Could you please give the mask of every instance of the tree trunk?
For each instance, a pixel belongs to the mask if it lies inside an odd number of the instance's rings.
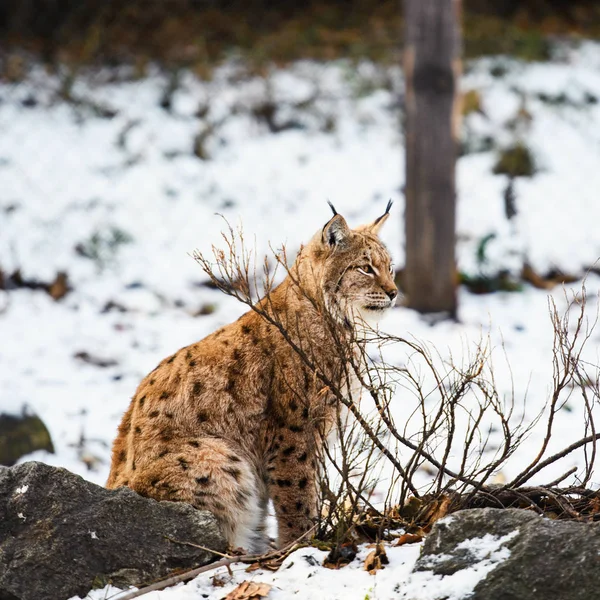
[[[456,313],[455,218],[456,195],[455,190],[455,168],[457,149],[457,133],[460,117],[457,80],[460,73],[460,0],[405,0],[405,18],[406,28],[404,58],[406,85],[406,210],[405,214],[406,258],[404,285],[409,307],[422,312],[445,312],[454,317]]]

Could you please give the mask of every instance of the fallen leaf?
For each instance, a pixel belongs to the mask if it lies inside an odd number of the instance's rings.
[[[66,295],[69,291],[68,281],[67,274],[63,272],[59,272],[53,282],[49,284],[48,288],[48,292],[51,297],[56,301],[60,299]]]
[[[371,573],[373,573],[378,570],[382,568],[381,561],[377,555],[376,550],[372,550],[367,556],[365,560],[364,567],[365,570]]]
[[[261,598],[267,597],[271,588],[269,584],[257,582],[244,581],[227,595],[223,600],[258,600]]]
[[[277,571],[281,567],[282,561],[278,560],[270,560],[272,561],[257,562],[250,564],[245,570],[245,572],[250,573],[259,570],[264,570]]]
[[[448,514],[451,506],[451,499],[449,495],[445,495],[435,500],[428,505],[426,510],[419,520],[427,525],[423,526],[427,531],[438,520],[442,518]]]
[[[589,504],[589,509],[591,514],[597,514],[600,510],[600,498],[596,497],[595,497],[593,498],[592,498]]]
[[[423,505],[423,501],[419,498],[414,497],[410,497],[403,506],[399,508],[399,512],[400,516],[406,519],[410,519],[415,517],[421,510]]]
[[[551,289],[557,285],[556,281],[549,279],[545,279],[538,274],[531,266],[530,264],[526,263],[523,266],[521,275],[522,279],[537,288],[547,290]]]
[[[423,540],[423,536],[421,535],[407,533],[400,536],[397,540],[395,545],[398,546],[415,543],[421,542]]]
[[[370,574],[374,574],[377,570],[384,568],[383,565],[389,564],[389,560],[386,553],[383,543],[379,542],[375,547],[377,548],[368,554],[365,560],[364,569],[370,573]]]
[[[228,579],[222,576],[216,575],[215,575],[211,578],[211,582],[214,588],[215,587],[223,587],[228,583]]]
[[[389,561],[383,542],[379,542],[377,548],[376,552],[377,552],[382,564],[385,565],[389,564]]]
[[[433,513],[430,518],[430,522],[433,523],[447,515],[449,511],[451,502],[451,498],[448,496],[443,496],[439,501],[435,511]]]

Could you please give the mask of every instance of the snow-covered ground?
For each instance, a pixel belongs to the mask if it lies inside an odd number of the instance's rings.
[[[397,265],[403,265],[402,194],[404,149],[400,128],[399,102],[403,88],[399,70],[341,62],[323,65],[306,62],[272,72],[267,79],[248,77],[233,63],[219,69],[210,83],[184,74],[169,113],[158,105],[168,81],[157,72],[137,81],[114,81],[107,72],[78,78],[71,92],[77,103],[58,100],[59,79],[37,68],[25,82],[0,85],[0,268],[7,274],[19,268],[24,278],[51,281],[59,270],[67,273],[72,291],[58,303],[43,292],[23,289],[0,293],[0,411],[30,406],[48,424],[57,452],[26,457],[63,466],[101,485],[107,478],[111,443],[120,419],[140,379],[165,356],[237,318],[244,308],[201,283],[206,279],[188,253],[219,243],[224,217],[234,225],[242,224],[247,239],[255,240],[258,256],[284,243],[291,254],[329,219],[328,198],[354,226],[380,215],[388,198],[394,200],[393,215],[383,234]],[[505,268],[516,275],[526,260],[541,274],[554,268],[580,276],[600,258],[600,45],[586,42],[577,48],[563,47],[552,63],[526,64],[499,57],[470,64],[462,88],[481,92],[481,109],[465,118],[473,149],[488,135],[496,146],[463,156],[458,163],[458,268],[471,275]],[[381,324],[383,330],[418,339],[457,360],[487,332],[496,351],[496,383],[501,394],[514,394],[517,414],[531,420],[544,405],[551,385],[552,331],[548,311],[548,293],[563,311],[568,304],[560,287],[549,292],[525,286],[522,292],[476,296],[461,288],[459,322],[435,324],[404,308],[396,308]],[[361,560],[338,572],[321,570],[322,552],[312,549],[293,554],[276,574],[236,570],[236,580],[253,579],[273,584],[272,597],[325,598],[463,598],[465,593],[426,581],[420,591],[398,592],[421,584],[407,577],[419,546],[389,548],[390,566],[373,576],[361,570]],[[508,178],[492,173],[499,149],[523,140],[536,158],[537,174],[515,181],[517,217],[506,219],[503,195]],[[551,453],[582,437],[582,411],[575,397],[558,414]],[[220,598],[232,587],[212,588],[208,576],[159,596]],[[544,434],[543,426],[534,430],[515,458],[497,478],[509,477],[536,454]],[[589,316],[593,320],[598,308],[599,276],[591,274],[587,278]],[[275,124],[289,126],[274,134],[264,122],[265,102],[276,103]],[[572,454],[543,480],[582,465],[582,454]],[[590,338],[585,358],[597,366],[600,330]],[[394,401],[400,422],[411,402],[398,390]],[[103,369],[81,359],[81,353],[114,362]],[[477,249],[489,234],[485,262],[477,261]],[[399,349],[388,357],[401,365],[407,356]],[[115,112],[111,119],[98,115],[98,104]],[[205,160],[193,154],[195,139]]]
[[[276,600],[291,598],[302,600],[324,599],[329,600],[344,600],[348,598],[367,599],[432,600],[460,600],[469,596],[479,581],[510,556],[510,550],[503,545],[518,533],[514,531],[503,537],[488,535],[462,542],[479,561],[473,566],[443,577],[427,569],[413,573],[411,571],[419,555],[420,543],[386,548],[386,555],[390,564],[372,574],[364,569],[365,560],[374,549],[363,545],[356,557],[350,564],[338,570],[332,570],[321,567],[328,553],[311,547],[298,550],[288,557],[276,572],[261,569],[248,572],[247,565],[231,566],[233,577],[224,566],[211,572],[209,576],[200,576],[186,585],[180,584],[166,590],[147,594],[148,600],[184,600],[201,599],[220,600],[245,581],[265,584],[270,587],[267,597]],[[89,600],[118,600],[118,588],[110,587],[92,592],[88,595]]]

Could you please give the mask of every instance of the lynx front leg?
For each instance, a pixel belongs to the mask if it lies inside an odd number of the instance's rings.
[[[313,526],[317,515],[317,474],[315,452],[305,441],[297,438],[280,440],[275,446],[277,453],[269,465],[270,478],[269,483],[269,494],[274,504],[278,526],[278,546],[282,547],[294,541]]]

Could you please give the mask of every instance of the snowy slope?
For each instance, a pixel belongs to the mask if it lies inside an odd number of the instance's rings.
[[[378,216],[391,197],[394,215],[383,234],[399,266],[403,263],[402,194],[404,149],[399,125],[402,82],[398,71],[340,62],[331,64],[300,63],[285,70],[274,70],[267,80],[246,76],[234,63],[221,68],[210,83],[185,74],[169,113],[158,105],[167,81],[157,72],[140,81],[112,81],[106,72],[78,79],[72,91],[78,105],[57,99],[60,80],[38,68],[25,83],[0,85],[0,268],[7,274],[19,268],[25,278],[49,281],[60,271],[67,271],[72,292],[57,303],[44,293],[21,288],[0,295],[0,410],[14,411],[27,404],[48,424],[57,452],[26,457],[66,467],[101,485],[107,478],[111,443],[118,423],[140,379],[165,356],[240,316],[243,307],[202,285],[204,276],[189,255],[196,247],[205,252],[220,239],[224,215],[233,225],[242,224],[248,240],[255,240],[258,256],[285,243],[291,254],[329,218],[328,199],[355,225]],[[564,48],[551,64],[523,64],[501,58],[481,60],[471,65],[461,85],[481,92],[482,110],[468,116],[465,124],[474,137],[493,136],[499,147],[523,138],[540,164],[535,176],[516,180],[517,216],[509,222],[503,213],[506,176],[492,174],[498,148],[464,155],[458,165],[458,268],[477,275],[476,249],[482,238],[492,233],[486,269],[519,272],[525,259],[541,272],[554,268],[581,276],[600,257],[600,202],[600,101],[600,46],[589,42],[577,48]],[[397,308],[381,323],[384,330],[425,341],[456,360],[488,330],[495,352],[497,384],[502,394],[514,393],[519,413],[530,419],[544,406],[551,381],[552,332],[548,315],[548,292],[527,287],[521,293],[475,296],[461,289],[459,322],[434,325],[407,309]],[[279,590],[300,589],[298,598],[346,584],[343,598],[390,597],[416,557],[416,547],[391,549],[392,566],[373,577],[355,567],[333,573],[312,567],[303,556],[320,552],[308,549],[287,559],[293,565],[265,578]],[[575,403],[559,413],[553,452],[582,436],[582,414]],[[544,432],[537,428],[501,476],[509,477],[536,453]],[[275,135],[257,116],[268,99],[280,107],[275,120],[290,127]],[[183,598],[204,593],[207,578],[160,596]],[[595,316],[600,277],[588,276],[588,314]],[[581,464],[582,454],[574,454],[544,480]],[[599,332],[592,334],[586,358],[598,365]],[[115,363],[102,369],[75,356],[83,352]],[[409,412],[410,399],[396,394],[397,420]],[[209,130],[202,145],[207,161],[193,155],[194,139]],[[551,291],[562,311],[567,305],[562,289]],[[112,118],[97,116],[97,104],[116,112]],[[407,356],[391,349],[389,359],[401,365]],[[491,74],[500,62],[506,71],[501,77]],[[523,106],[528,117],[511,124]],[[225,592],[206,589],[211,599]],[[547,101],[561,93],[567,101]]]

